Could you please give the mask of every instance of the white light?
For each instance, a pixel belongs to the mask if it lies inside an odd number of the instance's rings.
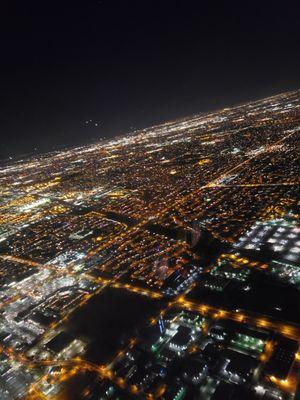
[[[278,252],[282,252],[284,250],[284,246],[274,245],[276,246],[273,246],[274,251]]]
[[[289,250],[293,253],[299,254],[300,252],[300,248],[298,247],[294,247]]]

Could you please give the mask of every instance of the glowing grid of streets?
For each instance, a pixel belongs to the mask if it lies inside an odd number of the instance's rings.
[[[295,349],[293,363],[285,379],[266,373],[263,366],[272,358],[272,349],[276,348],[274,334],[298,343],[300,339],[300,321],[263,314],[260,310],[230,309],[188,296],[196,289],[203,287],[223,291],[223,277],[242,282],[238,270],[260,271],[298,289],[300,274],[298,270],[300,246],[298,203],[299,175],[298,143],[300,128],[300,92],[291,92],[239,106],[175,121],[90,145],[9,162],[0,168],[1,199],[0,204],[0,337],[1,344],[0,397],[7,400],[21,397],[28,399],[63,398],[69,379],[89,370],[104,382],[109,381],[114,389],[133,397],[167,399],[171,389],[162,381],[155,390],[145,383],[140,385],[117,375],[116,366],[128,349],[135,349],[136,343],[144,340],[136,336],[105,365],[98,364],[85,357],[89,344],[81,338],[73,338],[63,350],[55,352],[48,346],[60,335],[66,334],[68,323],[76,310],[83,308],[94,298],[109,288],[128,291],[160,303],[160,312],[152,316],[149,326],[157,324],[161,317],[172,310],[194,313],[202,318],[201,327],[194,332],[181,314],[174,317],[179,322],[160,342],[171,351],[179,347],[172,342],[181,325],[193,332],[186,348],[180,347],[180,357],[195,352],[200,356],[203,343],[211,337],[216,322],[256,330],[265,336],[261,352],[257,357],[260,363],[251,384],[257,398],[269,392],[283,399],[294,395],[297,388],[299,352]],[[210,365],[202,371],[199,392],[213,399],[220,381],[242,385],[223,369],[217,379],[209,376]],[[218,242],[221,250],[209,262],[201,241],[204,234],[210,243]],[[189,395],[184,382],[178,390],[179,396]],[[255,290],[247,281],[241,290]],[[85,387],[82,396],[88,398],[90,391]],[[173,363],[167,356],[162,363]],[[225,267],[230,271],[222,275]]]

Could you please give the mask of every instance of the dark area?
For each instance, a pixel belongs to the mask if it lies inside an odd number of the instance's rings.
[[[56,353],[59,353],[71,343],[74,339],[72,336],[65,332],[61,332],[56,336],[51,340],[51,341],[47,343],[47,348]]]
[[[188,294],[188,298],[193,301],[206,303],[218,307],[223,307],[231,311],[237,309],[259,314],[264,315],[268,315],[278,320],[288,321],[299,324],[300,304],[298,297],[298,290],[291,285],[281,283],[270,276],[257,271],[253,271],[247,283],[250,289],[245,291],[245,284],[234,280],[230,281],[223,278],[215,277],[203,274],[199,279],[199,284]],[[216,290],[210,289],[208,285],[213,286],[217,286],[222,289]]]
[[[274,375],[282,379],[286,379],[289,373],[291,368],[294,361],[295,353],[299,347],[297,342],[286,338],[281,338],[278,342],[275,350],[267,364],[264,371],[270,375]]]
[[[102,292],[94,297],[83,307],[77,310],[71,318],[70,322],[69,331],[75,336],[80,336],[86,339],[90,344],[87,354],[88,359],[97,363],[107,363],[121,346],[127,344],[128,339],[132,337],[137,332],[132,329],[137,329],[146,321],[148,317],[153,316],[161,304],[148,298],[120,289],[107,288]]]

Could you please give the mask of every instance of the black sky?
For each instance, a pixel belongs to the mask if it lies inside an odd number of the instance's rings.
[[[84,143],[96,138],[113,136],[137,128],[145,127],[166,120],[270,95],[282,91],[300,88],[300,37],[299,8],[286,1],[276,6],[274,2],[240,2],[239,8],[232,2],[173,0],[133,1],[129,0],[35,1],[11,1],[1,3],[1,27],[0,123],[1,141],[0,157],[28,152],[37,147],[39,152],[49,151],[57,146]],[[93,120],[85,127],[85,120]]]

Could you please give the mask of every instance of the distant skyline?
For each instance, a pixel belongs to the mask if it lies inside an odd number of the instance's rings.
[[[82,2],[25,2],[18,1],[3,7],[0,32],[2,53],[1,70],[0,120],[1,142],[0,158],[31,152],[36,148],[40,152],[50,151],[61,146],[72,146],[150,126],[165,121],[265,97],[285,91],[300,89],[300,36],[297,7],[254,4],[242,4],[239,8],[229,3],[211,5],[195,1],[139,1],[91,0]]]

